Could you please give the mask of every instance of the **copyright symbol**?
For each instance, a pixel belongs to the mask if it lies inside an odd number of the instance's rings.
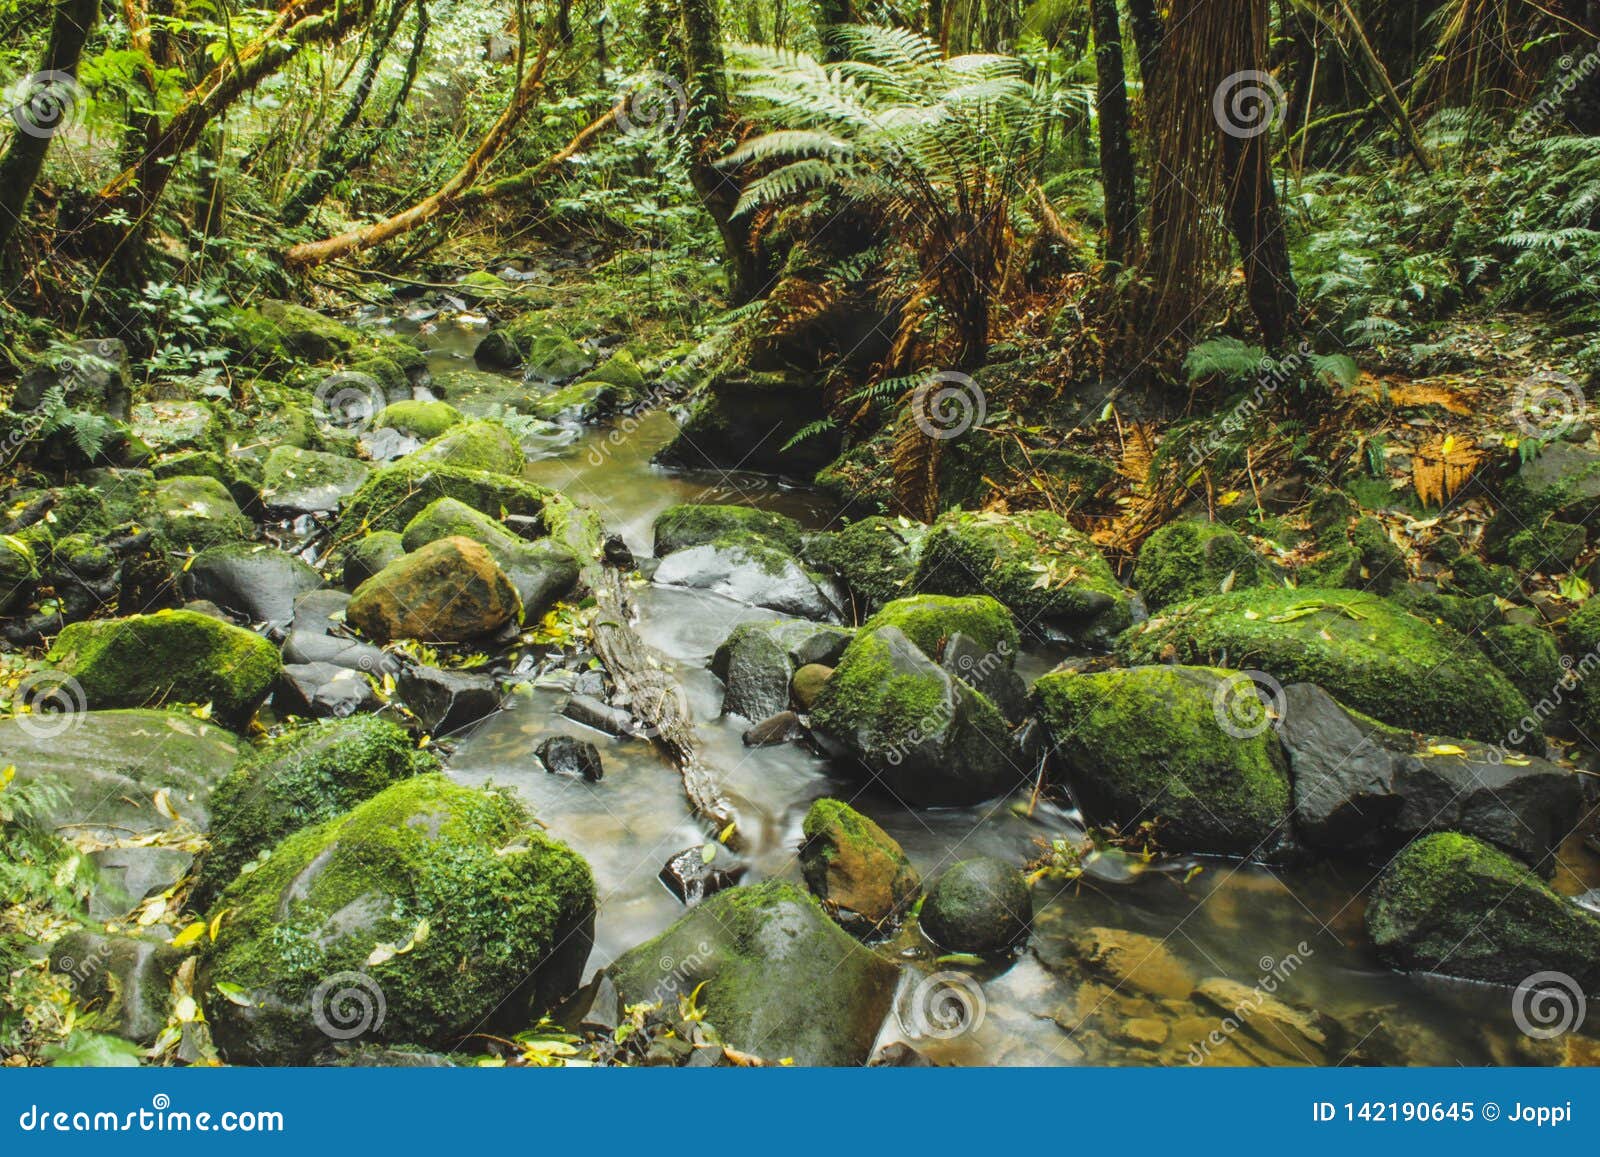
[[[1483,1117],[1486,1121],[1492,1121],[1497,1120],[1500,1114],[1500,1108],[1496,1103],[1488,1102],[1483,1107],[1482,1113]]]

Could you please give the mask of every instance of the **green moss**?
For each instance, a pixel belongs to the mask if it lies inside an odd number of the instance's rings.
[[[927,529],[924,525],[904,519],[870,517],[853,523],[837,533],[818,535],[806,541],[805,559],[814,565],[837,571],[855,596],[869,611],[877,608],[911,590],[918,557]]]
[[[357,540],[348,547],[343,563],[342,580],[344,587],[352,590],[406,553],[401,533],[386,530],[370,533]]]
[[[824,798],[814,801],[802,822],[805,842],[800,855],[803,876],[812,893],[834,906],[849,909],[872,927],[878,925],[912,902],[920,891],[921,879],[898,843],[875,822],[838,799]]]
[[[959,597],[939,595],[917,595],[890,602],[868,620],[863,631],[888,626],[898,628],[929,657],[938,661],[942,654],[944,641],[958,632],[975,642],[983,650],[1005,656],[1015,655],[1019,642],[1019,634],[1010,612],[996,600],[987,596]]]
[[[156,482],[152,499],[158,532],[167,545],[176,550],[199,550],[224,542],[238,540],[250,534],[254,526],[244,516],[226,487],[215,478],[200,476],[177,476]]]
[[[1085,639],[1100,639],[1122,629],[1132,620],[1128,597],[1093,543],[1059,516],[1048,512],[1008,515],[953,511],[938,519],[925,541],[916,576],[917,589],[946,595],[989,594],[1008,606],[1025,630],[1042,631],[1048,625]]]
[[[452,497],[494,518],[506,515],[541,516],[553,491],[503,475],[433,463],[404,460],[375,471],[345,505],[338,527],[338,538],[352,538],[369,530],[401,530],[421,511],[440,497]]]
[[[592,382],[608,383],[625,391],[636,394],[645,388],[645,378],[632,354],[625,350],[620,350],[587,374],[587,379]]]
[[[1386,722],[1434,734],[1462,736],[1500,743],[1512,732],[1528,733],[1521,725],[1529,706],[1513,685],[1484,658],[1470,638],[1412,616],[1390,601],[1364,592],[1313,589],[1275,590],[1265,588],[1210,597],[1174,607],[1118,638],[1116,652],[1129,664],[1154,664],[1173,652],[1178,662],[1207,665],[1226,662],[1239,669],[1261,669],[1283,682],[1314,682],[1346,704]]]
[[[294,730],[269,742],[236,769],[212,793],[212,843],[202,863],[196,904],[203,905],[231,881],[245,864],[300,828],[335,818],[399,780],[439,770],[437,759],[417,749],[405,731],[392,723],[369,715],[328,721]]]
[[[1505,544],[1504,555],[1515,570],[1526,575],[1537,573],[1554,574],[1568,571],[1587,545],[1587,531],[1582,525],[1554,520],[1517,532]]]
[[[638,400],[637,392],[624,387],[591,379],[584,379],[561,388],[536,400],[531,410],[535,416],[552,421],[566,417],[586,422],[633,405]]]
[[[153,477],[160,479],[184,476],[213,478],[227,486],[236,477],[221,454],[214,451],[184,451],[160,457],[152,466]]]
[[[1433,592],[1415,584],[1404,584],[1395,590],[1391,596],[1392,601],[1415,616],[1437,624],[1441,624],[1464,635],[1474,636],[1486,628],[1504,623],[1504,615],[1492,596],[1466,597]]]
[[[1369,516],[1348,523],[1342,518],[1329,520],[1317,538],[1324,552],[1322,557],[1302,568],[1298,578],[1302,585],[1320,587],[1341,587],[1387,594],[1407,580],[1405,557],[1389,538],[1381,523]],[[1338,498],[1348,505],[1348,499],[1338,493]]]
[[[346,366],[346,372],[361,375],[375,381],[385,397],[408,391],[410,383],[405,370],[393,360],[384,356],[375,354],[354,359]]]
[[[1195,521],[1181,521],[1164,526],[1147,539],[1139,553],[1134,582],[1150,609],[1221,592],[1224,583],[1241,590],[1272,583],[1271,569],[1240,534],[1225,525]]]
[[[327,977],[344,972],[363,972],[382,993],[386,1015],[366,1039],[447,1045],[462,1033],[528,1024],[577,978],[588,949],[595,901],[593,876],[580,856],[528,825],[525,814],[505,797],[452,784],[441,775],[427,774],[401,780],[343,816],[290,835],[257,870],[230,883],[213,910],[228,914],[206,961],[203,982],[207,1011],[228,1058],[300,1064],[329,1043],[314,1022],[308,998]],[[248,1009],[219,996],[217,984],[237,985],[248,994]],[[371,964],[373,949],[382,944],[410,948]]]
[[[1600,990],[1600,922],[1548,889],[1533,873],[1498,850],[1462,834],[1447,832],[1426,836],[1407,846],[1387,867],[1375,887],[1366,912],[1366,928],[1381,957],[1397,967],[1428,970],[1466,978],[1516,984],[1535,972],[1550,970],[1568,972],[1589,994]]]
[[[685,504],[671,507],[658,516],[654,525],[655,554],[661,556],[694,546],[717,543],[730,545],[754,540],[768,542],[793,555],[801,549],[802,531],[797,521],[781,514],[742,506]]]
[[[1511,681],[1530,703],[1536,703],[1552,694],[1566,677],[1568,671],[1562,666],[1559,650],[1551,633],[1538,627],[1524,624],[1508,624],[1486,628],[1481,634],[1481,645],[1485,654]]]
[[[374,426],[394,428],[426,441],[434,439],[465,420],[460,411],[447,403],[435,400],[407,400],[388,404],[376,417]]]
[[[173,702],[212,703],[217,719],[236,726],[247,722],[277,677],[281,665],[276,647],[260,636],[206,615],[184,611],[163,611],[156,614],[71,623],[61,632],[46,659],[80,683],[91,708],[141,707]]]
[[[1077,792],[1093,820],[1131,826],[1159,817],[1158,839],[1168,850],[1265,855],[1286,835],[1290,786],[1279,742],[1264,714],[1259,720],[1230,711],[1230,671],[1208,668],[1152,666],[1095,673],[1046,675],[1034,685],[1041,718],[1050,729]],[[1224,718],[1243,724],[1243,738],[1223,730]],[[1237,694],[1253,694],[1247,682]]]
[[[465,422],[455,425],[408,456],[410,462],[433,462],[453,467],[514,476],[520,474],[525,462],[524,454],[515,436],[502,423],[485,420]]]

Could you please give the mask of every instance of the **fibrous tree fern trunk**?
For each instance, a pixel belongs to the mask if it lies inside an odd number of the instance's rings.
[[[25,208],[43,165],[51,137],[43,125],[33,125],[29,132],[19,119],[17,129],[0,161],[0,261],[9,265],[10,246],[17,233]],[[40,74],[56,73],[75,76],[83,49],[98,13],[98,0],[56,0],[50,36],[40,67]],[[45,94],[51,99],[72,100],[72,94],[64,91]],[[25,120],[31,113],[25,108],[17,112]]]

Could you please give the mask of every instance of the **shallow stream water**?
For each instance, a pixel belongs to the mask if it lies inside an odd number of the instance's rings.
[[[880,1032],[880,1045],[904,1039],[938,1062],[968,1064],[1275,1064],[1292,1063],[1531,1064],[1600,1059],[1596,1045],[1577,1037],[1540,1044],[1517,1030],[1507,989],[1390,972],[1378,964],[1364,940],[1360,895],[1371,872],[1325,867],[1289,872],[1213,859],[1148,865],[1107,855],[1072,885],[1041,884],[1035,891],[1035,926],[1029,945],[1005,962],[947,961],[912,932],[876,950],[904,961],[900,1000]],[[527,690],[460,742],[448,769],[462,783],[497,783],[517,791],[547,828],[587,857],[595,872],[601,897],[591,971],[667,927],[684,909],[656,876],[671,855],[704,842],[706,833],[688,815],[676,770],[645,740],[608,740],[561,716],[562,689]],[[828,762],[799,745],[747,749],[740,739],[749,721],[721,716],[722,685],[706,667],[714,649],[740,621],[775,615],[707,594],[650,586],[639,594],[640,634],[676,666],[696,717],[707,759],[737,807],[748,841],[746,882],[777,876],[799,879],[796,856],[806,809],[820,796],[837,795],[877,821],[898,840],[927,882],[956,860],[989,854],[1021,865],[1053,837],[1081,835],[1075,816],[1045,801],[1028,813],[1026,797],[959,809],[911,811],[831,772]],[[563,445],[536,446],[525,476],[592,507],[642,557],[650,555],[650,526],[661,511],[679,502],[737,503],[782,511],[814,529],[829,526],[834,513],[818,496],[753,474],[674,473],[650,463],[675,430],[670,416],[656,411],[628,429],[588,429]],[[547,774],[532,754],[537,741],[557,731],[600,743],[606,772],[600,783]],[[446,323],[424,336],[435,372],[470,365],[473,330]],[[1574,842],[1557,887],[1576,892],[1594,883],[1594,858]],[[961,1002],[953,1030],[916,1013],[931,998]],[[1026,650],[1018,666],[1031,681],[1063,656]],[[1197,986],[1219,995],[1209,1002],[1191,997]]]

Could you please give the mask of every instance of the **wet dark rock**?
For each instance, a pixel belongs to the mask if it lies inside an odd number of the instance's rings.
[[[398,531],[376,531],[358,540],[351,545],[345,555],[342,574],[343,585],[349,590],[353,590],[407,553],[401,535]]]
[[[949,673],[985,695],[997,707],[1010,723],[1016,724],[1028,715],[1028,686],[1012,666],[1014,655],[1002,654],[957,630],[947,638],[941,658],[941,665]]]
[[[610,970],[625,1003],[660,1000],[669,1006],[699,990],[697,1005],[730,1046],[766,1057],[791,1058],[799,1065],[859,1065],[867,1059],[882,1022],[892,1003],[898,969],[863,947],[830,920],[815,899],[786,882],[776,880],[727,890],[690,909],[667,932],[621,956]]]
[[[621,535],[611,534],[606,536],[603,546],[603,558],[606,564],[625,571],[630,571],[636,568],[637,562],[632,552]]]
[[[609,735],[620,736],[630,734],[633,728],[633,720],[630,712],[610,705],[592,696],[584,694],[575,694],[570,696],[563,708],[563,714],[568,718]]]
[[[67,934],[52,945],[49,957],[50,970],[71,987],[79,1008],[96,1013],[101,1024],[117,1035],[144,1045],[152,1044],[167,1022],[171,980],[185,954],[155,940],[137,937],[103,934],[86,929]]]
[[[367,676],[361,671],[329,662],[313,662],[302,664],[284,664],[273,700],[273,705],[280,715],[295,715],[310,718],[344,718],[359,712],[375,710],[383,706]]]
[[[369,643],[343,635],[345,611],[351,596],[341,591],[324,589],[303,594],[295,601],[295,614],[282,653],[285,664],[328,663],[357,672],[377,675],[398,674],[401,665],[396,658]]]
[[[621,1023],[623,1010],[620,996],[614,983],[603,968],[591,981],[565,1001],[551,1017],[572,1033],[611,1036]]]
[[[265,544],[235,543],[202,550],[188,565],[182,577],[183,592],[190,599],[205,599],[252,622],[263,622],[278,628],[286,628],[294,616],[295,601],[299,596],[322,586],[321,575],[301,560]]]
[[[732,854],[718,844],[708,844],[687,849],[672,856],[658,875],[661,880],[678,899],[687,905],[694,905],[714,894],[737,885],[747,871],[747,866],[733,861]],[[711,858],[707,859],[707,849],[711,849]]]
[[[738,602],[817,621],[842,622],[843,597],[832,580],[809,574],[794,557],[765,546],[741,542],[695,546],[675,552],[661,559],[652,579],[659,584],[705,591]]]
[[[1011,865],[989,856],[959,862],[946,870],[930,890],[920,912],[921,927],[937,944],[958,952],[986,952],[1007,947],[1026,937],[1032,922],[1032,900],[1021,872]]]
[[[497,683],[492,676],[416,665],[402,670],[398,682],[400,698],[432,735],[450,735],[499,710],[501,698]]]
[[[779,621],[745,623],[736,628],[714,654],[710,668],[725,684],[723,711],[759,721],[786,709],[790,704],[790,684],[797,669],[808,664],[836,662],[850,641],[851,633],[843,628],[805,622]]]
[[[756,747],[776,746],[801,738],[806,732],[795,712],[786,710],[777,713],[748,728],[743,734],[742,739],[745,746]]]
[[[143,614],[180,605],[179,585],[171,564],[160,549],[151,544],[130,552],[123,560],[119,578],[118,608],[125,613]]]
[[[272,451],[264,464],[260,494],[262,503],[270,514],[277,516],[326,513],[336,510],[343,499],[355,493],[370,473],[371,467],[362,461],[333,454],[287,446],[279,446]]]
[[[536,747],[535,753],[549,773],[577,775],[591,782],[599,782],[603,776],[603,766],[600,754],[594,744],[566,735],[549,736]]]

